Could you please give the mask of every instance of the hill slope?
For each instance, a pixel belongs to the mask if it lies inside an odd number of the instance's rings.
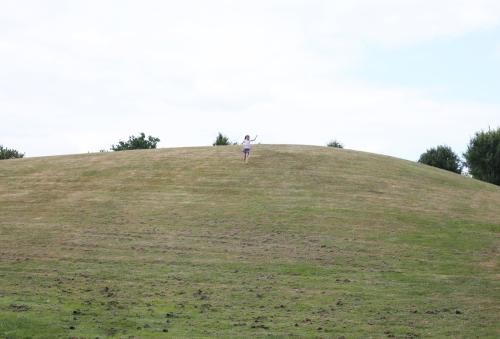
[[[241,336],[291,335],[333,337],[427,337],[431,336],[494,337],[500,335],[497,322],[500,302],[498,261],[500,188],[427,166],[379,155],[321,147],[256,145],[248,165],[241,163],[239,147],[184,148],[22,159],[0,161],[0,337],[68,337]]]

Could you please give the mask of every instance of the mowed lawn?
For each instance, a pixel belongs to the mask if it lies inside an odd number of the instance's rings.
[[[499,269],[500,187],[407,161],[366,153],[313,146],[255,145],[249,164],[242,164],[240,146],[185,148],[20,159],[0,161],[0,338],[46,337],[122,338],[173,337],[296,337],[352,338],[367,337],[427,338],[431,337],[490,338],[500,337],[500,273]]]

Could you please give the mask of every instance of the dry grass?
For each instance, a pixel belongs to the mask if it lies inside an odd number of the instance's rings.
[[[312,146],[256,145],[248,165],[242,164],[239,147],[183,148],[0,161],[0,336],[9,337],[130,337],[181,336],[190,337],[241,336],[392,337],[498,337],[499,286],[498,250],[500,191],[498,187],[411,162],[365,153]]]

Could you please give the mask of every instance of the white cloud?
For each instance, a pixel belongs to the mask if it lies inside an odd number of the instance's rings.
[[[249,115],[255,117],[250,125],[253,130],[261,130],[274,143],[300,143],[306,135],[311,143],[323,145],[332,138],[338,138],[344,142],[348,148],[358,149],[413,159],[427,148],[440,144],[448,144],[459,152],[463,151],[472,133],[493,123],[500,124],[500,107],[496,106],[459,101],[447,102],[431,100],[422,92],[393,89],[385,89],[373,88],[362,84],[355,86],[321,84],[318,88],[302,89],[283,88],[281,93],[273,95],[276,101],[251,108]],[[288,98],[288,93],[295,93],[293,99]]]
[[[500,20],[500,2],[487,0],[431,0],[267,1],[200,1],[3,1],[0,5],[0,92],[1,142],[24,149],[30,155],[96,151],[141,130],[160,137],[164,146],[209,144],[219,129],[236,139],[253,130],[262,135],[262,142],[323,144],[333,137],[339,137],[349,147],[412,158],[419,149],[441,141],[442,129],[451,124],[449,139],[459,147],[459,137],[485,125],[498,123],[498,107],[472,103],[431,100],[424,89],[380,88],[348,78],[345,71],[357,68],[368,45],[380,45],[393,48],[409,44],[416,45],[438,38],[448,38],[498,25]],[[473,122],[469,117],[480,112]],[[45,144],[38,142],[43,136]]]

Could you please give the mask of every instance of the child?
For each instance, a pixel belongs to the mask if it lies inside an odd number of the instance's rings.
[[[248,135],[246,135],[243,142],[243,159],[245,163],[248,163],[249,155],[250,154],[251,142],[255,141],[257,137],[257,134],[256,137],[252,140],[250,140],[250,136]]]

